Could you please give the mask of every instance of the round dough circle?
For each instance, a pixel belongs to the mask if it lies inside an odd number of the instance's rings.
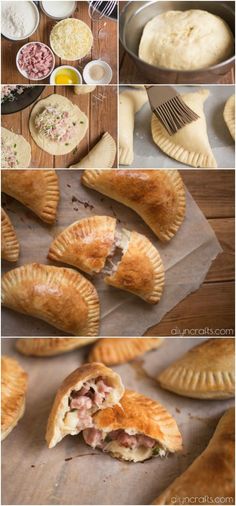
[[[36,144],[43,150],[53,155],[61,155],[69,153],[78,145],[85,135],[88,127],[88,117],[80,110],[78,106],[73,104],[70,100],[63,96],[57,94],[53,94],[46,98],[39,100],[34,107],[31,112],[29,123],[30,132]],[[46,107],[50,106],[58,107],[63,111],[68,111],[70,117],[72,122],[76,122],[76,135],[72,138],[70,142],[64,143],[57,143],[56,141],[52,141],[40,133],[35,126],[35,121],[36,115]]]
[[[235,139],[235,95],[231,95],[226,102],[223,113],[224,119],[226,124],[233,139]]]
[[[165,68],[179,70],[193,70],[207,68],[223,61],[233,55],[234,51],[234,40],[233,35],[229,27],[223,19],[206,11],[193,9],[186,11],[169,11],[155,17],[147,23],[143,31],[139,47],[139,57],[146,62],[152,65]]]
[[[4,150],[4,146],[9,146],[13,151],[17,153],[17,165],[13,168],[28,168],[30,164],[31,160],[31,147],[28,141],[21,135],[15,133],[3,127],[1,128],[2,146],[2,151]],[[10,168],[4,164],[2,158],[2,165],[1,163],[2,168]]]
[[[56,24],[53,28],[50,34],[50,44],[52,49],[56,55],[63,59],[70,61],[74,61],[80,59],[84,57],[88,54],[91,49],[93,42],[93,35],[90,29],[87,24],[80,20],[73,18],[69,18],[61,21]]]

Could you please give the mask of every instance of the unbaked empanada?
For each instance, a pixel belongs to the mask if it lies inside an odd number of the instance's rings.
[[[235,139],[235,95],[232,95],[226,102],[223,113],[223,116],[226,124],[233,139]]]
[[[12,270],[3,275],[2,282],[2,301],[3,305],[18,312],[38,318],[43,320],[66,333],[78,336],[97,336],[99,328],[99,299],[95,287],[85,278],[75,270],[34,263],[23,266]]]
[[[85,218],[75,222],[64,230],[52,241],[48,254],[48,259],[55,261],[60,261],[74,266],[87,273],[92,274],[98,273],[104,268],[107,257],[110,253],[113,246],[115,236],[116,220],[108,216],[92,216],[94,217]]]
[[[133,145],[134,125],[135,115],[143,106],[148,100],[146,89],[143,90],[131,90],[123,92],[119,96],[119,161],[119,165],[131,165],[134,158]]]
[[[168,241],[175,235],[183,221],[185,214],[185,191],[183,183],[178,171],[174,170],[131,170],[109,170],[105,171],[99,170],[84,171],[81,182],[90,188],[94,189],[107,196],[118,201],[134,210],[146,223],[160,240],[164,241]]]
[[[116,154],[116,145],[115,141],[111,135],[107,131],[93,148],[89,151],[88,155],[84,157],[81,161],[75,164],[70,166],[70,168],[101,168],[105,169],[108,168],[112,168],[115,160]]]
[[[89,362],[97,361],[103,363],[107,365],[115,365],[124,363],[134,359],[139,356],[144,354],[145,352],[159,348],[163,342],[163,338],[102,338],[94,345],[89,354]]]
[[[25,398],[27,387],[28,376],[16,360],[7,356],[3,356],[1,360],[1,440],[5,439],[23,416],[25,409]]]
[[[123,251],[120,261],[115,265],[104,279],[106,283],[117,288],[128,291],[140,297],[147,302],[151,304],[156,304],[161,298],[164,286],[165,275],[164,268],[161,258],[158,251],[153,245],[150,240],[143,235],[136,232],[123,229],[119,242],[119,246]]]
[[[234,481],[235,476],[234,463],[235,446],[234,442],[235,438],[235,417],[234,408],[231,408],[223,415],[218,424],[215,431],[206,448],[193,462],[186,470],[183,474],[176,478],[174,481],[152,504],[161,505],[169,505],[173,503],[179,505],[186,503],[186,497],[191,499],[191,504],[219,504],[219,497],[221,504],[235,504],[234,489]]]
[[[207,128],[203,106],[204,102],[209,94],[209,90],[202,89],[197,92],[184,94],[182,98],[189,108],[193,110],[199,117],[196,121],[186,125],[173,135],[169,135],[167,131],[154,113],[151,122],[152,136],[154,141],[161,150],[170,157],[173,158],[183,164],[195,167],[208,168],[213,168],[218,167],[210,146],[207,133]]]
[[[74,93],[77,95],[81,95],[90,93],[96,89],[96,85],[88,85],[82,84],[84,85],[75,85],[74,88]]]
[[[184,396],[192,398],[209,399],[222,399],[229,398],[234,396],[234,362],[235,358],[234,349],[234,339],[230,338],[222,338],[218,339],[214,338],[204,342],[192,348],[179,359],[157,376],[158,381],[163,388]]]
[[[56,218],[57,208],[59,200],[59,188],[57,175],[55,170],[21,170],[2,170],[2,191],[14,198],[33,211],[39,218],[48,223],[53,223]]]
[[[17,350],[23,354],[29,356],[53,356],[59,354],[65,353],[80,347],[88,345],[97,340],[97,338],[69,338],[23,338],[17,339],[16,346]]]
[[[175,452],[182,449],[182,438],[175,420],[167,410],[159,403],[136,392],[130,390],[126,390],[119,404],[96,413],[93,417],[93,426],[84,430],[83,435],[85,442],[94,448],[101,448],[104,452],[108,452],[114,457],[120,459],[137,462],[143,461],[154,456],[164,457],[169,452]]]
[[[17,262],[19,256],[20,246],[16,234],[15,230],[7,213],[1,208],[1,253],[2,259],[6,260],[10,262]]]
[[[119,402],[124,392],[124,388],[120,376],[116,373],[102,364],[98,363],[93,363],[89,364],[85,364],[71,373],[63,382],[57,392],[49,417],[47,427],[46,438],[49,448],[53,447],[67,435],[77,435],[85,428],[93,427],[92,415],[98,410],[102,410],[112,406]]]

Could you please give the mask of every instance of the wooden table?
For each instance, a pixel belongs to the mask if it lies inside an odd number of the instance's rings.
[[[73,91],[73,86],[46,86],[40,98],[45,98],[53,93],[57,93],[66,97],[79,106],[82,111],[87,115],[89,122],[89,126],[86,134],[79,145],[79,147],[66,155],[58,156],[53,156],[40,149],[33,140],[30,134],[29,127],[29,117],[34,104],[20,112],[13,114],[2,116],[2,126],[13,131],[15,133],[22,134],[31,145],[32,152],[31,163],[31,168],[66,168],[71,164],[81,160],[96,143],[107,130],[116,141],[117,139],[117,86],[98,86],[91,94],[79,95],[75,95]]]
[[[78,1],[76,10],[73,17],[82,20],[91,28],[94,39],[92,50],[86,57],[81,60],[73,62],[60,59],[55,54],[56,63],[56,67],[62,64],[68,64],[76,67],[81,72],[87,63],[92,60],[100,58],[104,60],[111,66],[113,73],[113,78],[111,83],[117,83],[117,22],[104,18],[99,21],[91,21],[88,12],[88,1]],[[31,37],[23,41],[15,42],[10,41],[2,37],[2,83],[13,83],[20,84],[31,83],[35,84],[35,81],[31,81],[24,78],[18,71],[16,65],[16,55],[19,49],[26,43],[32,41],[40,41],[50,46],[49,39],[50,33],[56,22],[45,15],[40,8],[40,21],[38,29]],[[38,85],[40,83],[44,84],[49,82],[49,78],[42,81],[37,81]]]
[[[213,262],[204,282],[198,290],[186,298],[167,314],[159,324],[149,329],[145,334],[151,336],[167,336],[175,335],[175,327],[179,328],[182,333],[184,329],[205,329],[205,333],[194,335],[210,335],[210,329],[214,329],[217,335],[227,336],[224,329],[231,329],[230,335],[234,335],[235,323],[234,281],[235,277],[234,266],[235,261],[234,252],[234,218],[235,214],[234,195],[234,182],[235,174],[234,170],[218,170],[214,171],[194,170],[182,170],[180,172],[186,185],[215,232],[224,251]],[[217,329],[223,329],[221,335]]]

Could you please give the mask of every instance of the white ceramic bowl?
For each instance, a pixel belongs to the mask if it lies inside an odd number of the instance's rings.
[[[32,31],[25,36],[23,37],[13,37],[2,31],[2,28],[1,31],[2,35],[8,39],[12,41],[18,42],[19,41],[28,39],[28,38],[34,34],[38,27],[40,19],[40,16],[38,8],[34,2],[32,0],[31,4],[35,12],[36,20],[35,26]]]
[[[30,81],[40,81],[48,78],[51,73],[52,73],[55,66],[55,57],[53,52],[51,48],[45,44],[41,42],[37,41],[32,41],[22,46],[17,53],[16,58],[16,64],[17,68],[21,75],[27,79],[30,79]],[[18,60],[21,50],[31,44],[35,44],[36,43],[46,47],[50,52],[52,56],[53,60],[52,66],[50,70],[46,76],[38,78],[29,78],[27,72],[21,69],[19,65]]]
[[[43,11],[46,16],[54,20],[60,20],[65,19],[72,16],[76,10],[77,2],[75,1],[72,2],[73,4],[71,8],[65,15],[61,16],[56,14],[56,15],[51,14],[44,8],[43,1],[41,1],[39,2],[41,10]],[[55,5],[58,4],[58,2],[56,2]]]
[[[92,60],[92,61],[88,63],[85,67],[83,71],[83,77],[86,84],[97,85],[101,85],[108,84],[111,82],[113,74],[112,70],[109,64],[106,62],[102,60]],[[96,66],[98,65],[104,68],[105,72],[105,74],[101,80],[93,80],[90,75],[90,72],[91,68]]]
[[[83,79],[81,74],[80,73],[75,67],[67,65],[63,65],[56,67],[53,71],[50,76],[50,84],[55,85],[57,85],[55,81],[55,77],[57,73],[59,70],[60,69],[66,68],[67,69],[72,69],[77,75],[79,79],[79,82],[77,83],[72,83],[75,85],[79,85],[83,83]],[[58,86],[60,86],[59,84]]]

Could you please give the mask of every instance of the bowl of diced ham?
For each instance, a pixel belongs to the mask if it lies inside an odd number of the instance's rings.
[[[43,43],[39,42],[29,42],[21,47],[16,56],[16,63],[18,71],[22,74],[23,77],[32,81],[38,81],[46,79],[52,72],[55,66],[55,58],[53,53],[50,47]]]

